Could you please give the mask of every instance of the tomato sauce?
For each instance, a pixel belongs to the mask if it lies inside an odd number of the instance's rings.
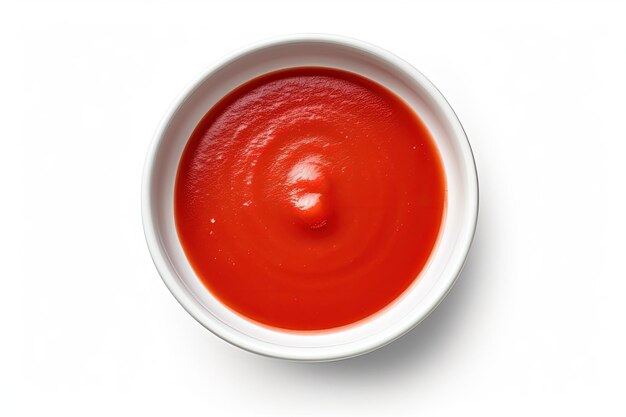
[[[209,110],[190,137],[180,161],[175,185],[174,206],[178,236],[190,264],[207,289],[226,306],[251,321],[274,328],[303,331],[330,329],[354,323],[373,315],[397,299],[418,277],[435,246],[444,216],[447,184],[440,155],[428,130],[411,108],[387,88],[356,74],[331,68],[299,67],[266,74],[238,87]]]

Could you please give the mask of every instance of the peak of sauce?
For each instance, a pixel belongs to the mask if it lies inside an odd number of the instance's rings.
[[[287,330],[323,330],[348,325],[373,315],[394,301],[416,280],[434,248],[443,220],[446,195],[445,175],[439,153],[425,125],[407,104],[386,88],[362,76],[337,69],[302,66],[270,73],[248,82],[228,94],[207,113],[191,135],[180,161],[175,187],[174,204],[177,230],[184,252],[197,275],[210,292],[233,311],[260,324]]]

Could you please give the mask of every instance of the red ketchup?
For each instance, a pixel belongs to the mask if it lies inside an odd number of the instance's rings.
[[[436,244],[445,211],[446,181],[441,158],[429,131],[409,106],[387,88],[356,74],[331,68],[299,67],[270,73],[249,81],[228,94],[207,113],[191,135],[179,163],[174,196],[175,220],[180,241],[193,270],[209,291],[227,307],[251,321],[274,328],[302,331],[330,329],[352,324],[379,312],[399,297],[418,278]]]

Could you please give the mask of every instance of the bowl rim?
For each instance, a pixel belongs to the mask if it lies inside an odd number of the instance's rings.
[[[382,347],[403,336],[429,316],[447,295],[458,278],[467,259],[475,235],[478,218],[479,204],[479,191],[478,174],[471,146],[464,130],[456,114],[441,92],[418,70],[403,59],[380,47],[357,39],[338,35],[306,33],[279,36],[259,41],[234,51],[211,65],[194,78],[175,99],[161,120],[152,140],[146,157],[142,176],[141,209],[144,234],[151,257],[164,283],[182,307],[197,321],[204,327],[223,340],[246,351],[274,358],[314,362],[338,360],[361,355]],[[354,344],[353,349],[343,349],[335,354],[315,352],[315,348],[292,347],[287,354],[283,350],[262,348],[254,343],[254,339],[241,338],[233,334],[234,330],[227,326],[221,328],[206,320],[193,299],[179,284],[157,232],[152,212],[152,186],[154,166],[158,149],[163,141],[170,122],[188,98],[206,79],[226,65],[250,53],[272,47],[296,43],[325,43],[338,45],[369,53],[406,72],[423,88],[446,114],[447,122],[454,127],[454,137],[461,149],[463,159],[466,163],[468,195],[466,208],[470,221],[464,225],[465,233],[460,233],[463,239],[459,257],[450,260],[448,281],[438,294],[432,298],[421,316],[416,317],[405,326],[399,328],[384,341],[376,340],[369,343]]]

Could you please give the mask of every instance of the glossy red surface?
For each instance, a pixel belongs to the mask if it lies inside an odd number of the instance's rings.
[[[175,217],[179,237],[188,260],[204,285],[226,306],[253,321],[277,328],[295,330],[323,330],[351,324],[374,314],[390,304],[412,284],[425,265],[435,245],[444,216],[446,193],[445,175],[439,153],[426,127],[409,107],[391,91],[359,75],[335,69],[301,67],[271,73],[248,82],[227,95],[208,112],[191,135],[180,161],[175,189]]]

